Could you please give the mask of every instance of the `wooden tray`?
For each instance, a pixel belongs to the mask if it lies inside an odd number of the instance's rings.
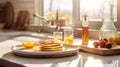
[[[79,49],[79,51],[81,51],[91,53],[105,56],[116,55],[120,55],[120,46],[115,47],[110,49],[104,48],[95,48],[89,47],[85,45],[81,45]]]

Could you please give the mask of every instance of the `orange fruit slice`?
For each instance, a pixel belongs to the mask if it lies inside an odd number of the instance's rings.
[[[24,47],[29,48],[33,48],[35,45],[35,43],[33,42],[23,42]]]

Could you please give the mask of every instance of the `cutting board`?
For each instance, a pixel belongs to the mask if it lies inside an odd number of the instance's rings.
[[[95,54],[100,55],[107,56],[116,55],[120,55],[120,46],[117,46],[110,49],[104,48],[97,48],[89,47],[86,45],[81,45],[79,49],[79,51],[81,51]]]

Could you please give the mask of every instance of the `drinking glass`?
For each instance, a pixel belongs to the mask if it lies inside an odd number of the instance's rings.
[[[64,32],[64,44],[68,44],[73,45],[74,41],[74,38],[73,29],[65,29]]]
[[[54,41],[56,42],[60,42],[58,43],[62,42],[63,36],[63,32],[53,32],[54,37]]]

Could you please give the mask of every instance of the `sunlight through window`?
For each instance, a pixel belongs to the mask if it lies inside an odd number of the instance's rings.
[[[80,0],[80,10],[81,18],[83,14],[86,13],[88,14],[90,19],[93,20],[95,20],[105,18],[110,18],[110,13],[111,15],[110,11],[110,5],[113,5],[111,7],[113,7],[112,15],[114,16],[111,16],[115,19],[117,19],[117,0]]]

